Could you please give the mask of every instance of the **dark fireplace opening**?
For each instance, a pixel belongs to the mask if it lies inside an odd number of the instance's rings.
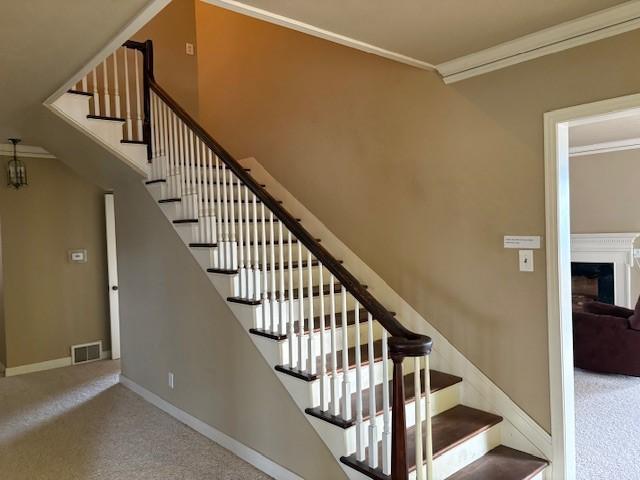
[[[585,303],[592,301],[597,301],[610,304],[614,304],[614,263],[603,263],[571,262],[572,284],[572,299],[574,309],[580,310]]]

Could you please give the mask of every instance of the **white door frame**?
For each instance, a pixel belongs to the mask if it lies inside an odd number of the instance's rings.
[[[110,312],[111,350],[111,359],[120,359],[120,332],[119,309],[118,275],[117,268],[117,253],[115,223],[114,197],[113,193],[105,193],[104,197],[105,201],[105,215],[106,233],[107,255],[108,277],[109,300]]]
[[[549,368],[551,418],[553,455],[552,462],[554,480],[574,480],[576,476],[575,455],[575,418],[572,332],[570,220],[569,183],[569,151],[568,134],[569,126],[592,122],[594,116],[616,117],[625,115],[629,109],[640,109],[640,93],[548,112],[544,116],[546,211],[546,237]]]

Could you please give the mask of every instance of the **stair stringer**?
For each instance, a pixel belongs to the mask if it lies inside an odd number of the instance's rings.
[[[379,300],[402,319],[403,324],[413,331],[429,336],[433,339],[433,351],[431,357],[431,365],[433,369],[445,371],[463,378],[461,403],[482,410],[494,413],[503,417],[502,428],[502,443],[507,446],[552,461],[552,447],[551,436],[457,349],[435,328],[394,290],[372,269],[361,259],[279,182],[253,157],[239,160],[243,167],[251,169],[252,176],[260,183],[267,185],[270,193],[284,202],[289,210],[296,218],[300,218],[311,234],[322,239],[323,245],[337,257],[343,259],[353,274],[369,287]],[[552,463],[544,471],[544,479],[552,479]]]

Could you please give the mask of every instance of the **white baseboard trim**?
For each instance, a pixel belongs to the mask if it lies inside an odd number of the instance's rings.
[[[175,406],[121,374],[120,383],[150,403],[189,427],[218,444],[229,450],[242,459],[256,468],[278,480],[303,480],[302,478],[247,446]]]
[[[72,357],[70,356],[56,359],[13,367],[7,367],[5,370],[5,376],[7,377],[20,375],[64,367],[72,365]],[[111,357],[111,351],[106,350],[101,353],[101,360],[110,359]]]
[[[368,285],[370,291],[391,310],[395,311],[405,326],[417,332],[430,336],[434,343],[431,367],[463,377],[462,402],[469,406],[493,412],[502,416],[506,422],[503,426],[503,444],[548,459],[552,458],[551,436],[527,414],[503,391],[484,374],[458,350],[437,330],[334,234],[263,167],[256,159],[251,157],[239,161],[243,166],[251,169],[252,176],[259,182],[266,184],[272,195],[284,202],[288,209],[295,217],[300,218],[312,235],[322,238],[323,245],[337,257],[343,259],[351,273]]]

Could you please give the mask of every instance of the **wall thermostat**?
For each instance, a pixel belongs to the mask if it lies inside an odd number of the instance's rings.
[[[68,255],[69,261],[72,263],[86,263],[87,261],[87,250],[85,249],[78,249],[76,250],[69,250]]]

